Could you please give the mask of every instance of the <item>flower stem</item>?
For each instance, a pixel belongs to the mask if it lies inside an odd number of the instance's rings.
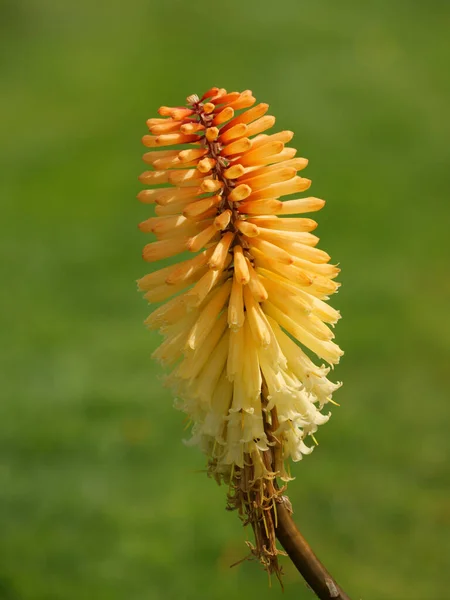
[[[320,600],[350,600],[349,596],[342,590],[316,556],[298,529],[292,517],[288,499],[284,495],[276,502],[276,536],[297,569],[303,577],[309,586]]]

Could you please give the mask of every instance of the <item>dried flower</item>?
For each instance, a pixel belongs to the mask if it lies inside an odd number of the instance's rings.
[[[340,269],[329,264],[330,256],[316,247],[318,238],[311,233],[318,225],[313,219],[291,216],[320,210],[325,202],[317,198],[281,199],[307,190],[312,182],[296,174],[307,166],[308,160],[295,157],[296,149],[284,146],[294,137],[290,130],[268,135],[264,133],[274,125],[275,118],[267,115],[268,104],[256,104],[250,91],[227,93],[225,89],[212,88],[201,97],[189,95],[186,107],[160,107],[160,117],[147,120],[151,135],[144,135],[143,144],[151,149],[143,158],[153,169],[140,175],[140,181],[153,186],[138,193],[142,202],[155,205],[155,215],[139,225],[141,231],[155,233],[157,240],[144,247],[143,258],[151,263],[187,251],[194,256],[146,275],[137,282],[149,303],[163,302],[145,321],[150,328],[159,329],[165,339],[153,356],[172,370],[167,380],[176,393],[178,407],[187,413],[193,425],[191,443],[199,445],[208,457],[208,474],[229,486],[228,508],[238,510],[245,523],[252,523],[257,545],[247,543],[269,572],[279,574],[273,506],[283,491],[290,476],[287,460],[298,461],[314,448],[305,442],[330,415],[321,411],[339,385],[327,380],[328,367],[315,365],[304,348],[333,366],[342,355],[329,325],[334,325],[341,315],[324,301],[340,286],[334,280]]]

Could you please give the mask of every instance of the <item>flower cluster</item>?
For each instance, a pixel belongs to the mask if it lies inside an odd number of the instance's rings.
[[[211,88],[202,97],[189,96],[185,107],[160,107],[160,117],[147,120],[150,134],[143,137],[143,144],[151,150],[142,157],[153,168],[140,176],[140,181],[151,186],[137,195],[143,203],[155,205],[155,215],[138,225],[143,232],[155,234],[156,240],[145,246],[142,257],[150,263],[186,252],[191,254],[186,259],[146,275],[137,282],[149,303],[163,303],[145,320],[148,327],[158,329],[165,338],[153,356],[172,370],[167,379],[176,394],[178,406],[187,413],[193,424],[192,442],[199,445],[208,457],[209,474],[230,486],[229,507],[238,509],[255,530],[257,546],[253,549],[270,571],[275,568],[276,554],[268,521],[271,517],[268,510],[281,492],[275,480],[288,481],[287,458],[297,462],[314,447],[305,442],[330,415],[321,411],[339,385],[328,381],[329,366],[313,364],[311,353],[333,366],[343,353],[333,341],[332,325],[339,319],[339,313],[325,302],[339,286],[334,280],[340,269],[329,263],[329,254],[317,248],[318,239],[312,232],[318,224],[310,218],[291,216],[320,210],[325,202],[315,197],[289,198],[310,188],[311,181],[296,174],[307,166],[307,159],[296,157],[296,149],[284,146],[294,137],[292,131],[265,134],[276,122],[265,103],[256,104],[250,91],[227,93],[225,89]]]

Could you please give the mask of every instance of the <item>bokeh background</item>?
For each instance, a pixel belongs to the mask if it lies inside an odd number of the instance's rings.
[[[342,405],[319,433],[320,447],[295,468],[290,491],[297,521],[319,556],[353,598],[367,600],[441,600],[450,598],[449,416],[450,296],[449,260],[450,4],[443,1],[335,0],[126,1],[1,0],[0,9],[1,213],[0,600],[144,600],[258,598],[313,598],[287,560],[284,597],[276,584],[271,590],[258,564],[246,562],[230,570],[229,565],[246,555],[245,534],[235,514],[225,512],[225,492],[203,474],[204,460],[197,450],[183,447],[183,416],[172,409],[172,399],[162,385],[160,369],[149,359],[158,339],[141,325],[149,310],[135,289],[134,281],[149,269],[139,256],[147,239],[135,226],[149,214],[136,200],[145,122],[161,104],[181,105],[187,95],[217,85],[232,90],[252,89],[259,100],[269,102],[279,128],[295,130],[298,153],[311,159],[306,176],[313,178],[313,194],[328,200],[318,219],[321,244],[341,265],[343,286],[332,302],[343,314],[336,337],[346,353],[334,376],[345,384],[335,397]]]

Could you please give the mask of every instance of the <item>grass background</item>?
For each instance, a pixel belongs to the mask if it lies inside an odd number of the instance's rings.
[[[160,369],[148,359],[158,339],[140,325],[148,311],[133,282],[147,270],[139,255],[146,239],[135,227],[148,213],[135,200],[145,122],[161,104],[182,104],[186,95],[217,85],[232,90],[252,89],[259,101],[268,101],[280,127],[296,131],[295,144],[310,161],[306,176],[313,178],[313,194],[329,201],[319,217],[321,244],[342,267],[342,289],[332,303],[344,313],[336,337],[346,353],[335,375],[345,383],[335,398],[342,404],[319,434],[320,447],[296,468],[290,492],[298,523],[321,558],[353,598],[367,600],[441,600],[449,598],[450,510],[448,501],[450,301],[449,256],[449,109],[450,5],[444,1],[266,0],[193,1],[66,2],[54,0],[1,0],[0,9],[1,121],[1,196],[0,391],[0,600],[117,600],[282,598],[276,585],[271,591],[257,564],[228,565],[245,556],[244,534],[236,515],[224,512],[225,492],[202,474],[203,456],[181,444],[183,421],[160,382]],[[287,562],[284,598],[313,598]]]

